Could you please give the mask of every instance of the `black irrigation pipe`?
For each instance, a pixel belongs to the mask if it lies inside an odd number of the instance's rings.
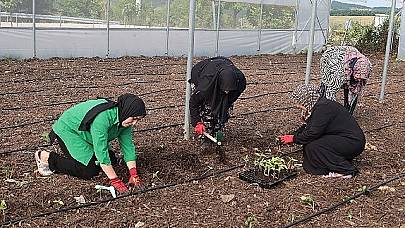
[[[42,105],[31,106],[25,107],[3,108],[2,110],[5,111],[9,111],[13,110],[13,111],[21,109],[36,108],[44,107],[49,106],[54,106],[66,104],[71,104],[76,103],[81,101],[67,101],[69,102],[53,103]],[[4,127],[0,127],[0,131],[1,130],[12,128],[22,127],[39,123],[44,122],[54,121],[56,119],[49,119],[47,120],[37,121],[29,123],[26,123],[15,125]],[[255,98],[268,95],[273,95],[287,93],[291,91],[279,91],[277,92],[273,92],[257,95],[256,95],[249,97],[243,97],[239,100],[243,100]],[[156,108],[150,110],[153,110],[162,109],[167,108],[180,107],[185,105],[171,105],[169,106],[158,107]],[[174,89],[165,89],[163,90],[151,92],[152,93],[163,92],[161,91],[176,90]],[[140,95],[138,96],[141,96],[146,95],[151,93],[145,93]],[[267,111],[271,110],[272,109],[268,109]],[[264,111],[258,111],[261,112],[266,112]],[[255,113],[257,112],[252,112]]]
[[[82,204],[80,205],[63,208],[57,210],[36,214],[29,216],[9,221],[1,223],[0,226],[1,227],[18,223],[36,218],[44,217],[45,216],[54,214],[68,211],[77,209],[84,208],[114,201],[128,197],[142,194],[158,190],[165,189],[170,187],[174,187],[195,181],[203,180],[208,178],[218,176],[221,174],[225,173],[244,167],[244,163],[239,165],[236,165],[232,167],[209,174],[206,173],[200,176],[195,177],[184,181],[179,183],[174,183],[153,187],[143,190],[117,196],[116,198],[110,198],[98,201]]]
[[[3,130],[13,128],[18,128],[23,127],[40,123],[41,123],[49,122],[54,121],[58,118],[53,118],[49,119],[42,120],[26,123],[25,123],[14,125],[4,127],[0,127],[0,130]],[[151,108],[147,108],[147,111],[159,110],[162,109],[171,108],[175,108],[185,106],[183,105],[169,105],[167,106],[163,106]]]
[[[63,102],[53,103],[38,105],[22,107],[16,107],[4,108],[0,109],[3,111],[13,111],[23,109],[29,109],[45,107],[63,105],[68,104],[72,104],[85,101],[86,100],[77,100],[75,101],[71,101]],[[150,94],[152,94],[169,91],[175,90],[177,89],[171,88],[167,89],[165,89],[148,92],[140,94],[138,94],[138,96],[142,96]],[[133,83],[129,83],[127,84],[131,84]],[[112,86],[113,87],[117,85]]]
[[[65,89],[95,89],[100,88],[117,87],[126,86],[128,85],[141,83],[145,83],[145,81],[134,81],[130,82],[116,85],[107,85],[99,86],[95,85],[83,86],[69,86],[63,88]],[[41,90],[22,91],[17,91],[2,93],[0,93],[0,96],[9,95],[23,94],[23,93],[27,94],[41,92],[45,91],[45,89],[39,89]],[[65,93],[59,93],[57,94],[53,94],[54,96],[63,94]]]
[[[270,95],[283,94],[293,92],[291,91],[279,91],[275,92],[270,92],[256,95],[245,97],[238,98],[241,100],[243,100],[250,99],[260,97]]]
[[[27,79],[17,80],[1,81],[0,84],[13,83],[19,83],[32,82],[49,81],[53,80],[68,79],[75,78],[78,76],[69,76],[65,77],[56,77],[52,78],[38,79],[39,78],[33,79]]]
[[[141,129],[137,129],[133,131],[135,132],[145,132],[150,131],[159,130],[167,128],[182,126],[184,124],[182,123],[176,123],[172,124],[149,128]],[[293,106],[288,106],[290,107],[271,108],[263,110],[255,111],[244,113],[239,114],[238,116],[242,116],[246,115],[259,113],[266,112],[273,110],[283,110],[291,108],[293,108]],[[35,149],[36,147],[26,147],[25,148],[13,150],[6,151],[0,152],[0,155],[12,154],[13,153],[29,150]],[[43,148],[49,145],[42,145]],[[233,117],[230,118],[236,118],[237,116]],[[37,146],[37,147],[41,147],[41,145],[39,146]],[[8,127],[6,128],[11,128],[9,127]],[[0,129],[1,131],[1,127]]]
[[[327,208],[325,208],[315,213],[309,215],[301,219],[286,225],[282,227],[286,228],[291,227],[293,226],[307,221],[322,214],[335,209],[340,206],[348,203],[352,200],[357,198],[363,195],[367,195],[373,191],[379,188],[379,187],[391,182],[402,178],[405,177],[405,173],[401,173],[385,181],[378,183],[375,185],[369,188],[367,188],[363,191],[343,200],[343,201],[337,203]]]

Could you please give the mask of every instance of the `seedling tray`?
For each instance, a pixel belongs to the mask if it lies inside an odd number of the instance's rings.
[[[276,179],[270,176],[265,176],[259,171],[253,168],[252,169],[246,170],[240,173],[239,172],[239,177],[241,180],[246,181],[249,183],[257,183],[260,187],[265,188],[270,188],[275,186],[280,183],[297,175],[296,171],[291,172],[287,172],[281,173],[281,176]]]

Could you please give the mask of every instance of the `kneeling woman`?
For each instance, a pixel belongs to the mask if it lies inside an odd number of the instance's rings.
[[[297,103],[297,107],[303,110],[303,118],[306,124],[292,135],[285,135],[280,137],[283,144],[292,143],[302,144],[304,149],[304,158],[303,167],[306,172],[317,175],[324,175],[327,177],[344,177],[349,178],[355,175],[357,171],[352,162],[355,157],[363,152],[365,144],[365,137],[363,132],[354,118],[342,105],[319,95],[318,88],[312,85],[300,85],[292,94],[292,99]]]
[[[112,185],[120,192],[125,192],[129,190],[117,175],[112,166],[112,159],[116,157],[109,152],[109,142],[114,139],[118,139],[124,158],[130,173],[129,183],[137,186],[141,184],[141,180],[137,174],[136,163],[137,155],[135,146],[132,140],[132,127],[135,123],[146,115],[145,103],[137,96],[130,94],[125,94],[118,97],[117,102],[104,99],[89,100],[78,104],[65,111],[53,126],[50,135],[51,143],[56,138],[59,145],[65,156],[52,152],[42,151],[37,151],[35,154],[39,174],[46,176],[55,173],[63,173],[83,179],[90,179],[99,174],[100,167],[110,180]]]

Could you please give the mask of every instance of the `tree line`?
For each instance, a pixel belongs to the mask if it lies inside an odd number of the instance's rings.
[[[111,0],[110,11],[110,20],[120,21],[123,24],[149,26],[166,26],[167,0]],[[36,0],[36,14],[45,14],[100,19],[105,19],[106,11],[106,0]],[[261,6],[256,4],[221,2],[221,10],[220,27],[227,29],[258,29],[260,26],[260,16]],[[295,19],[295,8],[286,6],[264,5],[262,21],[261,25],[263,29],[289,29],[294,27]],[[206,0],[196,0],[196,28],[214,29],[218,10],[218,1]],[[189,4],[189,0],[170,0],[170,27],[188,27]],[[1,11],[13,12],[32,13],[32,0],[0,0]]]

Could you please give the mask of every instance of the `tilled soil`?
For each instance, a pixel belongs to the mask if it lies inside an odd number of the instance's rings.
[[[296,177],[271,189],[263,189],[255,185],[239,180],[238,174],[247,168],[246,161],[254,159],[254,153],[259,151],[279,155],[288,154],[302,162],[302,153],[299,146],[275,146],[274,141],[278,135],[290,132],[299,126],[298,110],[293,109],[287,93],[304,80],[306,55],[262,55],[234,57],[230,58],[245,74],[248,84],[247,88],[235,105],[232,116],[225,129],[225,139],[221,149],[225,152],[226,160],[222,162],[214,146],[201,145],[198,140],[183,140],[184,97],[186,58],[164,58],[128,57],[116,59],[91,58],[35,60],[0,60],[1,135],[0,162],[0,199],[5,201],[7,208],[0,209],[0,224],[29,227],[125,227],[142,227],[246,227],[253,223],[255,227],[279,227],[296,221],[339,202],[368,188],[405,172],[404,138],[405,90],[404,63],[390,62],[384,103],[378,101],[383,60],[383,55],[370,55],[374,67],[373,73],[354,115],[366,134],[367,142],[375,147],[364,151],[355,161],[360,171],[359,175],[351,179],[326,179],[307,174],[301,169]],[[43,134],[49,131],[54,120],[67,108],[80,101],[99,96],[115,98],[128,92],[140,95],[147,105],[148,115],[134,128],[134,138],[139,154],[139,170],[147,188],[146,192],[138,192],[134,189],[133,194],[112,201],[108,191],[96,192],[95,184],[110,184],[103,173],[89,182],[64,175],[41,177],[34,172],[36,168],[33,153],[39,146],[47,147]],[[375,190],[335,209],[297,225],[301,227],[405,227],[405,176],[385,185],[387,190]],[[313,83],[318,83],[319,56],[315,56],[313,67]],[[129,176],[124,165],[117,165],[118,174],[125,180]],[[313,206],[302,203],[299,198],[307,194],[314,200]],[[82,195],[89,204],[78,204],[74,198]],[[229,196],[231,200],[223,200],[223,196]]]

